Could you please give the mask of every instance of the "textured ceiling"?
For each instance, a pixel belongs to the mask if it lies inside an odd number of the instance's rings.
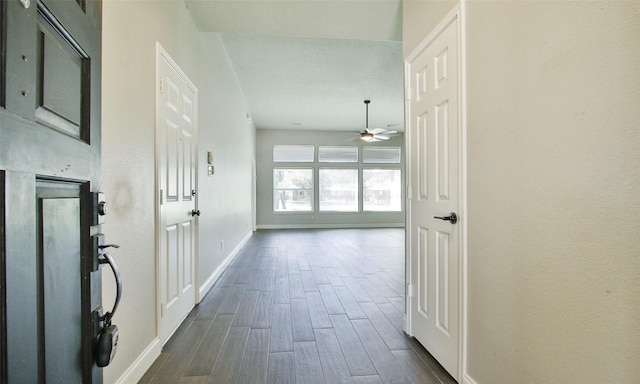
[[[208,32],[219,32],[249,105],[254,124],[260,129],[303,129],[308,130],[359,131],[365,126],[365,112],[364,99],[372,99],[369,109],[369,127],[403,130],[403,69],[401,31],[402,8],[400,0],[359,0],[345,1],[311,0],[280,1],[266,0],[248,1],[226,0],[185,0],[187,5],[200,30]]]

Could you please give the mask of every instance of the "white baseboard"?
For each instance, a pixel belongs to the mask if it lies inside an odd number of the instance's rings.
[[[137,384],[139,381],[159,356],[162,350],[162,345],[160,339],[156,337],[129,367],[116,382],[116,384]]]
[[[477,384],[477,382],[473,379],[471,378],[467,372],[464,372],[463,375],[461,383],[464,384]]]
[[[205,281],[200,287],[198,292],[197,303],[199,303],[210,290],[228,266],[235,258],[238,254],[242,248],[252,236],[254,232],[249,232],[240,242],[230,253],[225,259],[214,271]]]
[[[408,319],[406,314],[407,313],[403,314],[403,332],[410,337],[413,337],[413,335],[411,331],[409,323],[409,319]]]
[[[257,226],[258,229],[340,229],[363,228],[404,228],[406,223],[402,223],[373,223],[351,224],[262,224]]]

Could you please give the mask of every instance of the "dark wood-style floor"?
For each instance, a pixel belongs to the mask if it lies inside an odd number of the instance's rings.
[[[456,383],[418,342],[402,333],[404,305],[404,229],[343,229],[338,230],[263,230],[256,232],[205,298],[191,313],[165,346],[161,355],[142,379],[140,383],[298,383],[302,384],[325,383]]]

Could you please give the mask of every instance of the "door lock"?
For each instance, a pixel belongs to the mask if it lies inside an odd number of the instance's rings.
[[[97,192],[95,193],[91,193],[92,207],[92,219],[91,226],[98,225],[105,223],[105,217],[107,213],[107,205],[106,201],[105,194],[101,192]]]

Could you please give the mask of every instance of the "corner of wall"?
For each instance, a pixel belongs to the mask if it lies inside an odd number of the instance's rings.
[[[253,231],[251,231],[245,235],[245,236],[240,242],[229,254],[224,260],[211,274],[201,285],[198,290],[198,295],[195,302],[199,303],[203,299],[223,273],[226,269],[233,261],[237,256],[242,248],[253,235]]]
[[[463,374],[461,382],[461,384],[478,384],[474,379],[469,376],[468,372],[464,371]]]

